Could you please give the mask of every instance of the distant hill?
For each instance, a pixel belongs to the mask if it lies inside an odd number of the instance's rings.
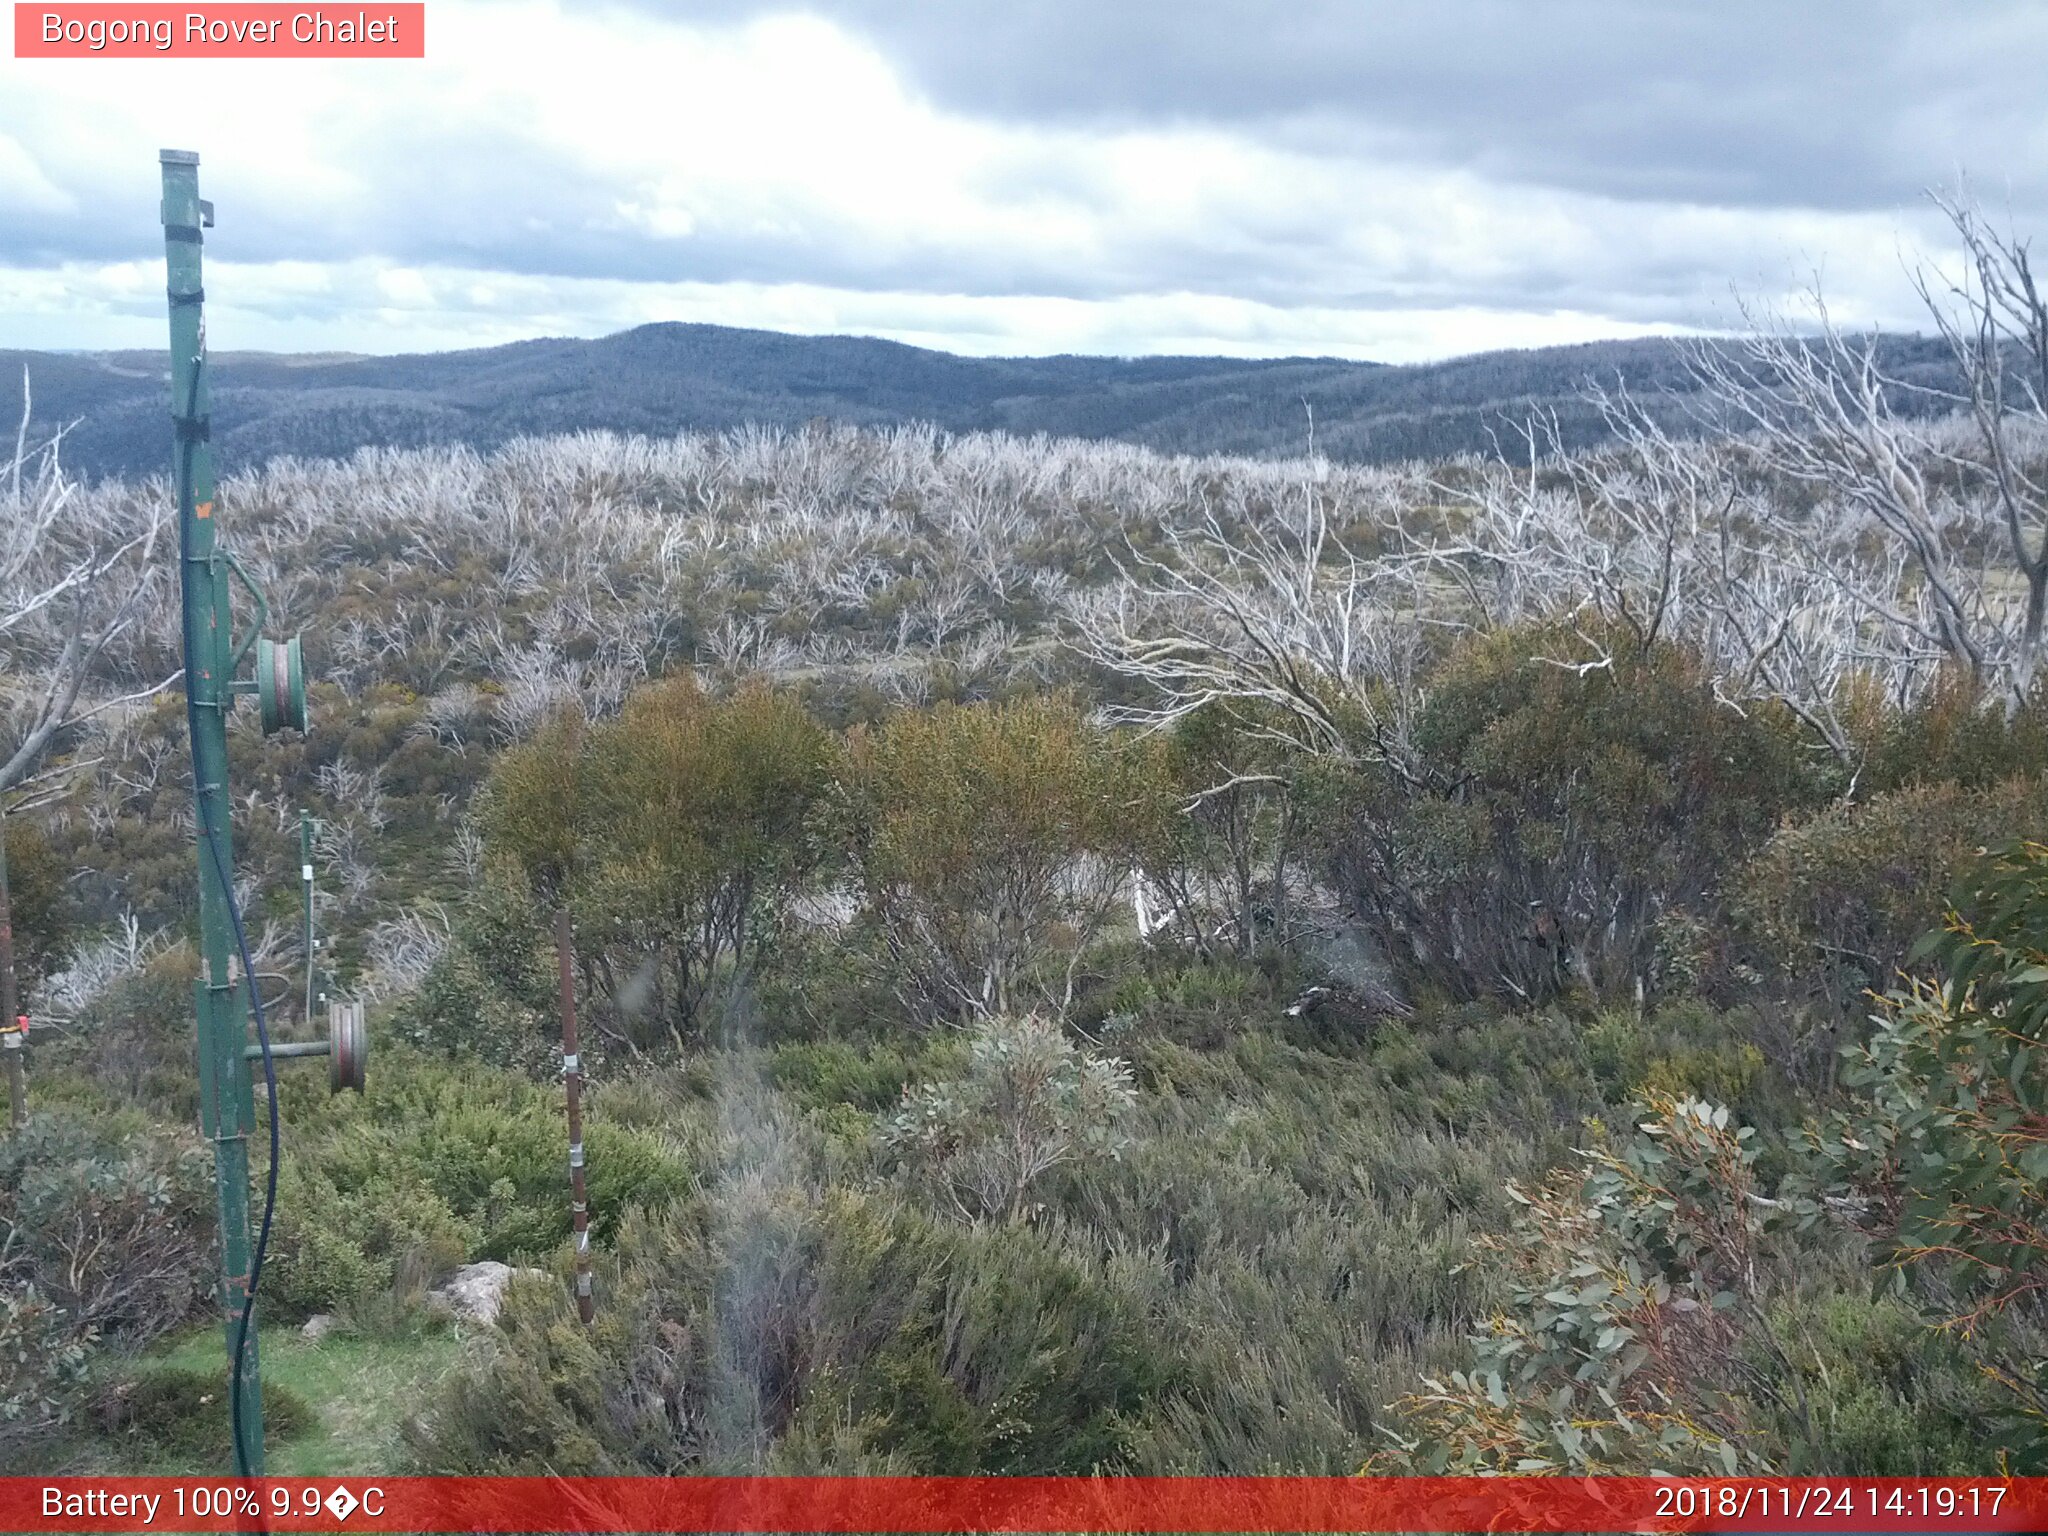
[[[1489,428],[1539,407],[1557,407],[1573,445],[1597,438],[1600,424],[1578,398],[1585,380],[1624,378],[1636,391],[1683,390],[1687,379],[1669,341],[1650,340],[1488,353],[1425,365],[1396,366],[1311,358],[970,358],[883,341],[662,323],[594,340],[542,339],[482,350],[382,357],[229,353],[214,356],[213,437],[224,470],[279,455],[342,456],[363,445],[411,446],[458,441],[485,449],[513,436],[597,428],[658,435],[750,423],[793,425],[818,417],[874,426],[922,419],[954,431],[983,429],[1117,439],[1177,452],[1290,453],[1304,448],[1310,406],[1319,448],[1338,459],[1384,461],[1489,449]],[[0,351],[0,424],[18,421],[22,364],[29,365],[38,424],[78,423],[67,439],[66,464],[86,476],[149,474],[169,457],[164,354],[143,352],[87,354]],[[1895,365],[1911,372],[1941,368],[1939,343],[1903,336],[1887,343]]]

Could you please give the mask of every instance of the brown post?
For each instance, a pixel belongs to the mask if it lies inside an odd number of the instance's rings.
[[[576,1294],[579,1316],[586,1325],[592,1321],[594,1308],[589,1256],[588,1213],[581,1108],[582,1078],[574,990],[573,942],[569,910],[565,906],[556,912],[555,933],[558,953],[559,987],[563,1059],[570,1155],[571,1210],[576,1249]]]
[[[14,961],[6,838],[6,811],[0,806],[0,1032],[0,1053],[4,1053],[7,1069],[11,1127],[17,1133],[24,1127],[26,1115],[23,1049],[25,1042],[18,1011],[18,994]]]

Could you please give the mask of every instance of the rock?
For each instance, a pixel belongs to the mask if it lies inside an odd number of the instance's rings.
[[[308,1341],[317,1344],[334,1332],[339,1325],[339,1319],[332,1314],[324,1313],[316,1313],[307,1319],[301,1329],[302,1336]]]
[[[486,1324],[494,1323],[501,1308],[505,1288],[515,1275],[537,1275],[545,1272],[530,1268],[516,1269],[499,1261],[483,1261],[461,1267],[447,1282],[428,1294],[428,1302],[449,1312],[459,1319]]]

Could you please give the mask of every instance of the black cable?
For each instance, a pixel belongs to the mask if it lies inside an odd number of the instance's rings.
[[[271,1043],[260,993],[253,979],[253,966],[241,915],[227,873],[215,828],[206,827],[209,850],[224,894],[245,977],[250,979],[248,993],[259,1040],[265,1080],[269,1131],[269,1161],[266,1173],[264,1206],[242,1308],[238,1321],[231,1373],[231,1419],[241,1476],[254,1475],[243,1438],[241,1392],[248,1335],[273,1222],[281,1148],[281,1136],[277,1084]]]
[[[269,1160],[262,1217],[235,1334],[231,1358],[230,1395],[231,1426],[237,1476],[254,1475],[245,1440],[242,1410],[242,1385],[249,1330],[273,1222],[281,1148],[278,1095],[271,1041],[242,919],[216,828],[205,818],[205,795],[195,792],[195,814],[223,896],[235,938],[257,1030],[266,1085],[269,1128]],[[192,456],[195,439],[180,432],[180,591],[190,558],[190,526],[184,512],[192,497]],[[194,661],[190,641],[190,625],[181,625],[188,731],[194,743],[195,791],[199,791],[197,753],[198,707],[193,695]],[[194,419],[203,355],[196,362],[182,422]],[[231,680],[223,678],[218,681],[224,689]]]

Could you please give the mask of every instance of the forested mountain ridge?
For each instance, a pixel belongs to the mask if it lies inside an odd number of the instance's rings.
[[[1490,451],[1501,422],[1555,408],[1566,446],[1584,446],[1603,435],[1599,418],[1580,398],[1589,381],[1650,393],[1689,391],[1692,380],[1668,338],[1486,353],[1429,364],[1397,366],[1323,358],[1084,357],[969,358],[865,337],[799,335],[663,322],[593,340],[543,339],[472,351],[375,357],[221,352],[214,357],[213,439],[225,465],[255,465],[276,456],[341,457],[364,445],[493,447],[516,436],[601,428],[656,436],[750,424],[791,426],[819,417],[870,427],[922,420],[952,431],[986,430],[1118,440],[1170,452],[1264,454],[1301,452],[1312,410],[1317,448],[1339,459],[1377,463]],[[85,476],[151,474],[165,461],[163,361],[159,353],[48,354],[0,350],[0,419],[17,420],[24,367],[30,376],[37,422],[46,429],[75,423],[65,442],[67,466]],[[1938,341],[1900,336],[1883,344],[1887,369],[1908,378],[1942,366]]]

